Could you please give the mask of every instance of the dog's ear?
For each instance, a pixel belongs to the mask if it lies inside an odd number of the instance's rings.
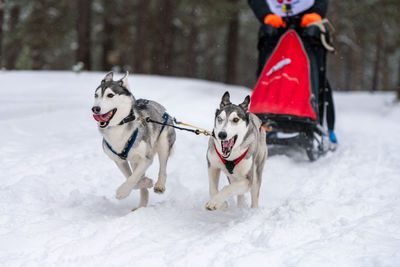
[[[102,83],[109,82],[113,80],[113,73],[112,71],[106,74],[106,75],[101,82]]]
[[[216,118],[220,111],[219,109],[216,109],[215,114],[215,118]]]
[[[228,105],[231,104],[230,99],[230,95],[228,91],[226,91],[223,96],[220,104],[220,108],[224,108],[223,107]]]
[[[246,111],[247,111],[250,103],[250,97],[251,96],[247,95],[244,100],[241,104],[238,105],[245,110]]]
[[[127,70],[126,72],[123,78],[122,78],[118,81],[119,85],[127,89],[129,89],[128,79],[129,73]]]

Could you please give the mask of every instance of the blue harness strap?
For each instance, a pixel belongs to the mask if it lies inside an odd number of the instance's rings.
[[[120,158],[124,160],[126,160],[128,154],[136,140],[138,134],[138,130],[140,129],[137,128],[128,141],[125,146],[121,153],[117,153],[105,139],[104,140],[105,143],[108,149]]]
[[[125,146],[121,153],[116,152],[106,140],[104,138],[104,141],[108,149],[120,158],[124,160],[126,160],[128,154],[136,140],[138,134],[138,130],[140,129],[137,128],[128,141]],[[168,123],[170,116],[169,114],[165,112],[162,117],[164,119],[165,119],[162,127],[159,134],[160,136],[164,129],[166,124]]]
[[[160,136],[163,131],[165,127],[165,126],[168,122],[170,115],[166,112],[165,112],[162,117],[164,120],[165,118],[165,120],[162,127],[160,132],[159,134]]]

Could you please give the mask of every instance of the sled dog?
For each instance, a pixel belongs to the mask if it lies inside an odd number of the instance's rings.
[[[140,201],[138,208],[147,206],[148,200],[148,188],[153,187],[153,181],[149,178],[145,176],[145,172],[152,163],[155,154],[158,154],[160,166],[158,175],[158,179],[154,187],[154,192],[162,194],[165,190],[167,161],[171,153],[176,137],[175,130],[171,127],[149,123],[138,118],[149,117],[154,120],[168,123],[169,117],[164,107],[158,103],[153,101],[142,99],[136,100],[129,89],[128,82],[128,71],[123,78],[117,81],[113,81],[113,73],[109,72],[104,78],[95,91],[94,102],[92,109],[94,119],[97,121],[100,132],[103,136],[103,140],[102,144],[104,152],[114,161],[122,173],[126,177],[126,181],[116,190],[116,199],[123,199],[127,197],[133,189],[140,189]]]
[[[220,108],[216,110],[213,133],[209,141],[207,156],[210,200],[206,205],[206,210],[226,209],[228,204],[226,200],[231,197],[237,195],[237,201],[238,207],[245,207],[244,193],[250,191],[251,195],[251,208],[257,208],[260,188],[262,179],[262,172],[267,155],[266,136],[265,131],[262,127],[262,121],[256,116],[248,111],[250,100],[248,95],[240,105],[231,104],[229,92],[225,92],[220,103]],[[229,184],[218,191],[219,178],[221,170],[227,175]]]

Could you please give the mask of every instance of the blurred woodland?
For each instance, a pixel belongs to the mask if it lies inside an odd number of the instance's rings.
[[[72,0],[0,0],[0,64],[3,69],[12,70],[69,70],[81,67],[86,70],[107,71],[111,69],[118,71],[128,70],[132,73],[138,73],[198,78],[253,87],[256,81],[257,39],[259,24],[245,0]],[[400,0],[365,0],[361,1],[331,0],[329,8],[328,17],[336,29],[335,44],[337,50],[336,54],[329,55],[329,77],[335,90],[400,90]]]

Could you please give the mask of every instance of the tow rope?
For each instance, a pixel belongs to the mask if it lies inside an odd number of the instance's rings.
[[[190,129],[176,126],[172,124],[168,124],[167,122],[168,122],[169,115],[163,115],[163,118],[166,118],[165,122],[161,122],[157,121],[154,120],[149,117],[145,117],[143,116],[138,118],[139,121],[143,120],[147,122],[158,124],[163,126],[162,130],[166,126],[172,127],[176,129],[183,130],[195,133],[197,135],[202,134],[206,136],[214,136],[214,133],[186,123],[181,122],[176,120],[176,118],[173,118],[173,122],[179,125],[182,125],[190,127],[196,129]],[[225,160],[218,151],[214,143],[214,147],[217,154],[223,163],[226,167],[230,174],[232,174],[234,169],[236,165],[240,163],[246,155],[249,149],[249,148],[238,158],[234,160],[230,161],[229,160]],[[260,132],[262,128],[260,126]]]
[[[167,122],[170,120],[170,115],[165,112],[162,117],[164,120],[164,122],[161,122],[153,120],[149,117],[144,117],[144,116],[137,118],[138,121],[145,121],[149,123],[153,123],[158,124],[162,126],[159,134],[160,136],[166,126],[195,133],[196,135],[203,134],[207,136],[213,135],[211,132],[192,125],[177,121],[176,118],[173,118],[173,122],[180,125],[184,125],[190,127],[195,128],[195,130],[176,126]],[[128,154],[136,140],[138,133],[138,127],[128,140],[124,148],[121,153],[116,152],[108,142],[103,137],[103,140],[108,149],[113,153],[123,160],[127,159]],[[131,111],[129,115],[121,121],[118,125],[120,125],[136,120],[135,114]]]
[[[173,118],[173,121],[175,124],[182,125],[189,127],[194,128],[194,129],[185,128],[181,127],[171,124],[168,123],[168,119],[167,118],[165,122],[160,122],[152,119],[149,117],[145,117],[143,116],[138,118],[139,121],[143,120],[149,123],[153,123],[161,125],[164,127],[166,126],[174,128],[180,130],[188,131],[196,134],[197,135],[204,134],[202,135],[209,136],[213,134],[209,131],[186,123],[181,122],[176,120],[176,118]]]

